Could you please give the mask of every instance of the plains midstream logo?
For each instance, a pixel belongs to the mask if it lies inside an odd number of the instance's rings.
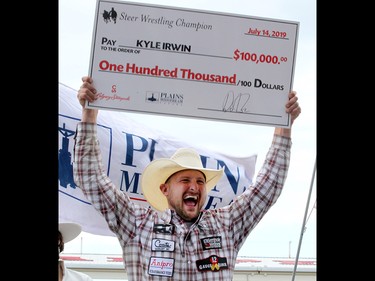
[[[179,94],[162,92],[151,91],[147,91],[146,94],[146,102],[153,103],[162,103],[178,105],[182,105],[183,103],[183,95]]]

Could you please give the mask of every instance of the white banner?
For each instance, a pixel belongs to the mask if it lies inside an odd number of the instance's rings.
[[[120,112],[101,110],[98,116],[98,134],[104,165],[107,170],[107,174],[118,188],[129,195],[131,199],[144,206],[148,206],[141,192],[140,179],[144,167],[154,159],[165,157],[169,158],[179,147],[192,147],[203,157],[203,166],[210,168],[224,168],[224,175],[214,189],[209,192],[205,209],[221,207],[230,204],[233,199],[244,191],[253,181],[255,166],[257,156],[253,155],[249,157],[239,158],[192,146],[185,142],[170,138],[161,132],[140,124]],[[81,117],[81,107],[77,99],[77,91],[59,82],[59,117],[58,132],[59,146],[58,150],[59,170],[58,184],[59,188],[59,222],[76,222],[82,226],[83,231],[99,235],[113,236],[101,214],[96,211],[86,199],[81,190],[74,184],[72,167],[74,138],[77,123]]]

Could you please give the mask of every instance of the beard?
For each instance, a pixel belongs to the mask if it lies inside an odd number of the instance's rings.
[[[204,205],[200,202],[197,202],[197,205],[193,206],[189,206],[184,203],[183,201],[179,201],[178,204],[169,204],[174,211],[183,219],[186,221],[195,221],[198,217],[203,206]]]

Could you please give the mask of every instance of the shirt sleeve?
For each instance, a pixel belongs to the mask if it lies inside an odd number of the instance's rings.
[[[136,229],[135,216],[135,212],[140,207],[135,205],[130,199],[127,194],[119,190],[108,177],[103,166],[101,153],[97,136],[97,124],[78,122],[75,137],[73,171],[75,183],[81,189],[88,200],[92,203],[93,207],[103,215],[109,227],[119,238],[121,243],[125,243],[128,238],[134,237]]]
[[[256,177],[255,183],[247,188],[232,204],[228,206],[228,213],[230,217],[230,221],[235,241],[238,241],[236,246],[239,250],[249,234],[269,210],[276,202],[280,195],[285,183],[290,160],[291,138],[277,135],[274,135],[271,146],[267,154],[264,162]]]

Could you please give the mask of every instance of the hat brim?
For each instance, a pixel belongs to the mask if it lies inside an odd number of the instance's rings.
[[[66,243],[76,238],[81,232],[81,226],[75,223],[59,223],[59,230],[62,235],[64,243]]]
[[[162,211],[166,210],[168,207],[168,202],[165,196],[160,189],[160,185],[162,184],[173,174],[180,171],[189,169],[198,170],[205,174],[206,180],[206,188],[207,194],[215,186],[223,175],[223,169],[218,170],[214,169],[200,168],[187,166],[183,166],[174,161],[170,159],[157,159],[151,162],[145,169],[142,175],[141,182],[141,186],[142,192],[149,204],[157,210]]]

